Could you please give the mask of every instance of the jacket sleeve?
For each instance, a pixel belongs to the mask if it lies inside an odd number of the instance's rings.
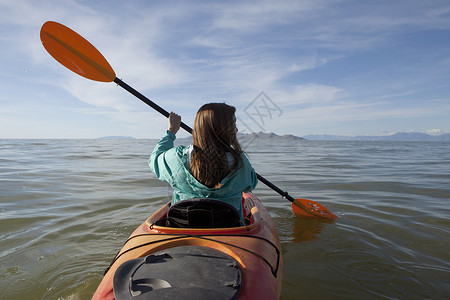
[[[167,130],[165,135],[158,143],[155,147],[150,157],[149,162],[149,166],[150,168],[160,180],[164,180],[165,181],[170,182],[172,176],[172,172],[168,163],[169,155],[171,154],[167,152],[174,147],[174,141],[176,138],[175,134],[168,130]]]
[[[243,153],[242,157],[244,164],[245,179],[245,183],[248,184],[246,188],[242,191],[247,192],[252,191],[256,186],[258,182],[257,175],[255,171],[245,155]]]

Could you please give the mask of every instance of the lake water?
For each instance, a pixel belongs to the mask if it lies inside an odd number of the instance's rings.
[[[315,141],[254,141],[244,146],[257,172],[296,198],[307,198],[322,204],[339,216],[337,221],[301,220],[294,217],[288,201],[260,183],[254,191],[268,209],[275,223],[281,240],[284,263],[282,299],[450,299],[450,143]],[[90,299],[101,279],[103,272],[130,233],[147,217],[169,199],[171,192],[167,185],[157,180],[147,166],[147,159],[157,141],[151,140],[0,140],[0,299]]]

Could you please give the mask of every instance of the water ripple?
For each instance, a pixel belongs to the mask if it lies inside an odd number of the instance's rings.
[[[266,178],[296,198],[308,198],[321,203],[339,216],[337,221],[301,220],[294,217],[288,201],[260,183],[255,191],[270,212],[280,235],[284,263],[282,299],[374,299],[449,299],[450,243],[449,173],[450,160],[449,143],[320,142],[310,141],[273,143],[265,141],[256,141],[246,150],[255,169]],[[89,299],[102,277],[102,273],[130,233],[149,215],[171,198],[171,190],[150,172],[147,165],[148,156],[157,141],[139,140],[0,140],[0,299]]]

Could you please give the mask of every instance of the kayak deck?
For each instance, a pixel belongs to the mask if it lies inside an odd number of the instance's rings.
[[[256,196],[250,193],[243,194],[247,203],[251,203],[251,213],[250,224],[246,226],[229,228],[209,228],[205,229],[187,228],[174,228],[157,225],[158,221],[166,215],[170,205],[169,203],[165,205],[148,218],[145,222],[134,231],[112,262],[92,299],[115,299],[113,287],[113,279],[117,269],[124,263],[133,259],[145,257],[155,253],[169,249],[174,249],[187,246],[214,249],[230,257],[236,261],[241,272],[241,279],[238,299],[278,299],[281,291],[282,260],[280,251],[281,247],[274,224],[267,211]],[[201,277],[202,273],[196,275]]]

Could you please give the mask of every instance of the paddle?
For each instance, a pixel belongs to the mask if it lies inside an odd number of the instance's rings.
[[[114,71],[108,62],[98,50],[84,38],[69,28],[56,22],[48,21],[42,26],[40,34],[41,42],[50,55],[63,65],[74,72],[84,77],[95,81],[106,82],[114,82],[159,112],[166,117],[170,116],[168,112],[124,82],[116,76]],[[323,206],[311,200],[303,199],[294,199],[287,192],[280,189],[257,173],[258,180],[262,182],[288,200],[292,203],[292,208],[296,216],[300,218],[317,217],[331,219],[335,219],[338,217]],[[182,121],[181,127],[191,134],[193,130]]]

